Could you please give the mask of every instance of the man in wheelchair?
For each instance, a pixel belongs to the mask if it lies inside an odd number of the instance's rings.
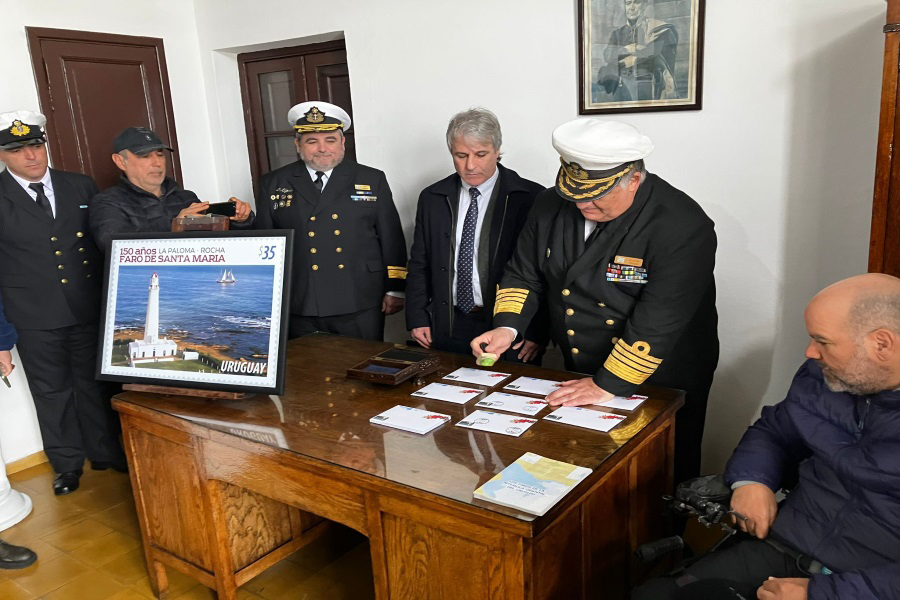
[[[733,490],[731,509],[747,518],[736,520],[741,529],[754,537],[701,558],[676,576],[651,580],[633,591],[632,600],[739,598],[766,600],[900,600],[900,279],[882,274],[866,274],[835,283],[816,295],[806,308],[805,319],[810,341],[806,351],[807,359],[795,376],[786,398],[776,405],[764,407],[760,418],[747,430],[726,466],[725,481]],[[800,480],[779,506],[775,495],[786,473],[797,466]]]

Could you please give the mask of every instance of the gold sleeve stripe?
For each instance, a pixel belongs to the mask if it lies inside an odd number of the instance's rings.
[[[626,355],[631,357],[632,359],[646,363],[649,365],[657,366],[662,363],[662,359],[654,357],[650,355],[650,346],[647,342],[641,341],[637,341],[632,345],[627,344],[624,340],[619,339],[615,347]]]
[[[505,302],[499,302],[499,301],[495,304],[494,315],[501,313],[506,313],[521,314],[524,305],[523,303]]]
[[[618,361],[638,371],[646,373],[648,375],[652,374],[656,370],[657,366],[647,366],[631,359],[630,357],[624,355],[615,348],[614,348],[609,357],[613,357]]]
[[[527,294],[505,294],[501,295],[498,295],[496,299],[500,300],[519,301],[524,302],[527,298]]]
[[[522,288],[503,288],[498,290],[497,294],[500,295],[506,293],[520,293],[526,295],[528,294],[530,290]]]
[[[408,273],[407,268],[403,267],[395,266],[387,266],[388,275],[389,279],[406,279]]]
[[[641,384],[651,375],[652,375],[663,360],[650,355],[650,345],[642,341],[637,341],[632,346],[620,339],[616,344],[604,364],[605,369],[624,380],[634,384]]]
[[[604,368],[614,375],[632,384],[642,384],[649,376],[649,374],[639,372],[625,365],[610,355],[604,363]]]

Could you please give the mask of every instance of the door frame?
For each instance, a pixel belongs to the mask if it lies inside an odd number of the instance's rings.
[[[55,111],[64,107],[71,112],[71,107],[67,97],[55,104],[50,89],[49,77],[44,66],[45,62],[41,43],[46,40],[98,43],[140,47],[155,47],[166,116],[166,132],[172,152],[171,157],[173,168],[172,177],[177,181],[181,182],[181,170],[171,94],[163,44],[163,40],[159,38],[37,27],[25,27],[39,100],[40,110],[47,119],[47,129],[51,132],[57,131]],[[46,140],[50,148],[50,156],[62,156],[62,149],[57,136],[49,135]]]
[[[249,92],[249,80],[248,65],[257,62],[281,58],[291,58],[328,51],[347,50],[344,38],[338,40],[251,52],[241,53],[237,55],[241,93],[241,99],[244,113],[245,131],[248,148],[253,189],[255,193],[260,175],[260,157],[255,143],[254,132],[257,127],[263,129],[262,114],[258,107],[251,104]]]

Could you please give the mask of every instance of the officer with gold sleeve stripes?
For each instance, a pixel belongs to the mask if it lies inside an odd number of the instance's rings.
[[[717,314],[715,306],[714,266],[716,246],[714,224],[695,201],[643,167],[643,159],[654,149],[650,140],[628,124],[598,119],[579,119],[559,126],[553,133],[553,145],[562,158],[555,186],[538,195],[496,296],[494,324],[500,326],[474,339],[471,346],[477,357],[483,352],[499,354],[506,350],[528,326],[542,297],[548,299],[552,337],[562,350],[567,370],[594,374],[588,378],[570,380],[547,398],[551,405],[579,406],[633,394],[643,382],[686,390],[685,406],[677,413],[675,451],[676,482],[699,474],[701,444],[708,394],[718,359]]]
[[[384,172],[345,158],[345,132],[351,125],[350,116],[338,106],[320,101],[308,101],[290,108],[288,119],[296,134],[295,143],[300,159],[261,177],[258,191],[256,229],[295,229],[289,333],[291,339],[318,330],[366,339],[383,340],[384,317],[403,309],[407,254],[403,230]]]

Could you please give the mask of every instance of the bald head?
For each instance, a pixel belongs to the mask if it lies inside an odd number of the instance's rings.
[[[889,275],[871,273],[845,279],[826,288],[814,297],[806,309],[807,328],[812,341],[807,349],[807,356],[816,359],[822,368],[825,379],[831,389],[860,394],[873,393],[900,386],[900,279]]]

